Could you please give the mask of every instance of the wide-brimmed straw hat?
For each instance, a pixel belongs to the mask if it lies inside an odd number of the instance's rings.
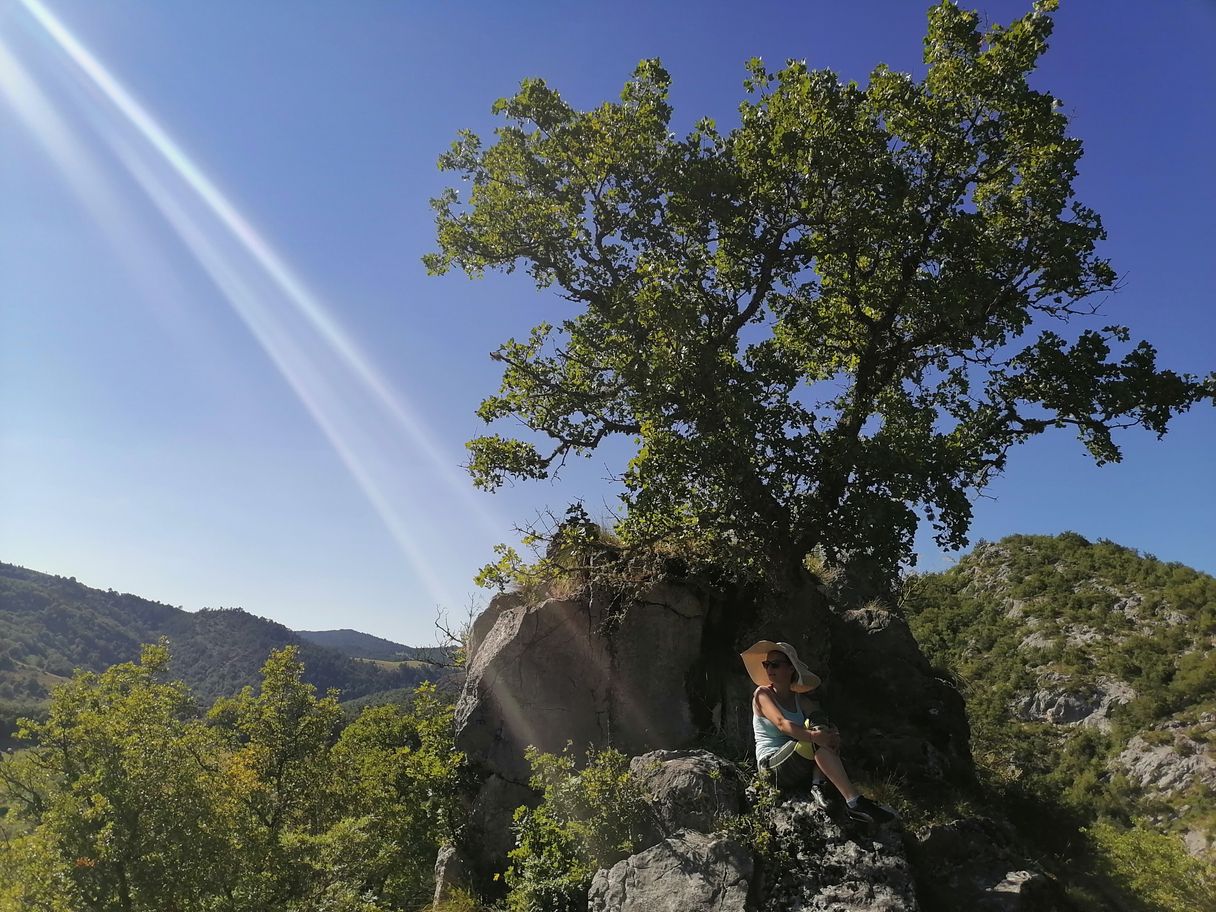
[[[794,647],[788,643],[779,641],[760,640],[741,653],[741,657],[752,681],[759,686],[768,686],[770,682],[767,673],[762,664],[766,659],[769,652],[775,651],[783,653],[793,665],[797,673],[797,679],[791,683],[791,690],[800,693],[813,691],[820,686],[821,680],[800,660]]]

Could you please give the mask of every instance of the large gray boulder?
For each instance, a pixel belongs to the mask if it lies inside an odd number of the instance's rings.
[[[511,827],[514,808],[534,800],[527,786],[530,775],[526,747],[557,754],[571,743],[578,752],[611,746],[628,753],[686,745],[697,736],[686,681],[701,652],[706,600],[688,587],[659,583],[626,608],[608,613],[598,599],[547,599],[531,605],[515,594],[496,598],[474,624],[469,663],[455,718],[455,744],[486,778],[471,804],[471,833],[462,845],[470,868],[483,874],[503,870],[513,841]]]
[[[630,756],[658,748],[676,748],[692,743],[698,733],[691,706],[689,676],[701,658],[708,605],[705,595],[683,585],[660,583],[650,588],[613,621],[606,638],[611,657],[609,697],[609,722],[612,746]]]
[[[704,750],[655,751],[633,758],[630,764],[630,772],[648,798],[662,836],[669,836],[682,829],[689,829],[710,832],[717,828],[725,818],[743,813],[745,805],[746,777],[734,764]]]
[[[523,753],[528,745],[547,752],[560,752],[569,741],[579,749],[612,746],[626,753],[639,753],[659,747],[680,747],[696,737],[685,679],[701,655],[705,602],[689,589],[661,582],[624,610],[610,617],[591,599],[564,600],[550,599],[529,606],[516,599],[497,599],[475,624],[475,643],[456,713],[456,746],[488,771],[524,784],[530,772]]]
[[[752,852],[730,839],[688,830],[681,832],[596,874],[589,892],[588,912],[745,912],[753,866]]]
[[[471,657],[455,718],[455,746],[487,771],[523,785],[531,773],[523,751],[530,745],[547,752],[560,752],[568,741],[583,747],[606,744],[609,730],[609,684],[610,660],[606,640],[597,632],[601,621],[584,601],[549,599],[535,605],[509,607],[501,611]]]

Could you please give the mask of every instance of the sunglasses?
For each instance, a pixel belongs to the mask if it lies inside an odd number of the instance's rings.
[[[787,661],[782,660],[768,661],[766,660],[761,663],[764,668],[770,670],[779,668],[785,665],[792,664]]]

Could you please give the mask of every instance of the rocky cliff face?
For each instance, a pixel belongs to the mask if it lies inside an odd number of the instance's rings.
[[[517,595],[499,596],[474,624],[467,679],[457,709],[456,746],[470,757],[479,775],[459,864],[473,883],[488,888],[512,844],[511,817],[515,807],[532,802],[524,750],[530,745],[547,752],[610,746],[643,759],[634,762],[634,775],[647,787],[657,822],[652,845],[596,877],[591,899],[592,909],[916,909],[915,872],[904,845],[915,838],[896,829],[884,834],[859,834],[809,805],[788,805],[772,820],[795,868],[783,874],[765,868],[749,846],[739,846],[717,831],[722,819],[745,810],[742,791],[751,757],[750,683],[737,654],[761,636],[791,640],[825,680],[824,699],[847,740],[849,767],[856,773],[943,789],[973,777],[962,697],[932,672],[901,617],[877,604],[851,608],[833,607],[826,592],[811,586],[779,609],[758,610],[743,593],[722,593],[694,580],[668,579],[624,606],[593,598],[525,600]],[[964,878],[968,903],[1026,867],[1002,859],[994,882]],[[672,872],[694,873],[684,892],[671,893]],[[717,754],[688,751],[697,744],[714,744]],[[916,855],[936,865],[932,847]]]

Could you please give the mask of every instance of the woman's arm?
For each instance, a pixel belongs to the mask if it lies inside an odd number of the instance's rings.
[[[812,740],[810,731],[789,721],[781,711],[771,690],[767,688],[759,688],[755,698],[763,716],[771,723],[784,735],[792,740],[805,741]]]
[[[839,731],[830,724],[818,726],[813,724],[809,730],[810,738],[816,745],[838,750],[840,746],[840,740]],[[820,703],[807,695],[799,695],[800,705],[805,715],[810,719],[811,713],[820,710]]]

